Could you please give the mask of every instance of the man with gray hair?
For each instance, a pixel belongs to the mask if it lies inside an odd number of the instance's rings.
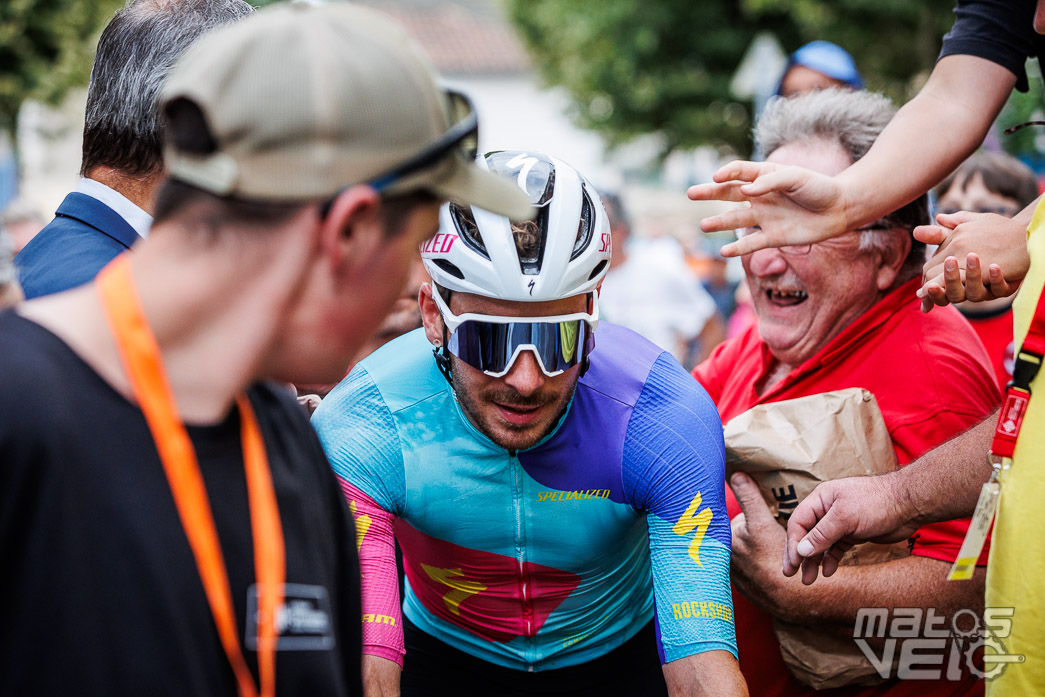
[[[243,0],[133,0],[116,13],[101,35],[91,75],[84,128],[80,185],[60,205],[52,222],[37,234],[17,256],[16,263],[28,299],[73,288],[89,281],[113,258],[146,236],[151,225],[156,190],[163,177],[163,132],[158,103],[159,92],[173,64],[195,40],[207,31],[253,13],[253,7]]]
[[[879,220],[822,243],[760,250],[744,257],[743,263],[758,319],[757,324],[718,348],[693,374],[713,398],[724,423],[755,406],[849,388],[863,388],[874,394],[901,466],[979,422],[996,408],[998,397],[987,353],[966,321],[951,307],[924,317],[916,296],[925,249],[911,237],[913,228],[929,219],[925,196]],[[851,641],[861,608],[916,608],[920,618],[929,608],[950,627],[953,615],[966,609],[980,613],[985,572],[981,565],[967,583],[947,583],[947,569],[957,556],[969,520],[924,525],[911,539],[910,555],[884,563],[841,567],[829,583],[810,588],[779,573],[785,538],[784,528],[774,519],[753,480],[741,472],[732,477],[726,504],[733,523],[732,576],[740,665],[753,695],[814,695],[788,672],[773,627],[780,621]],[[863,157],[894,114],[888,99],[874,93],[827,90],[769,104],[754,134],[769,163],[802,166],[831,176]],[[887,680],[872,688],[850,688],[849,695],[963,695],[982,688],[964,664],[936,672],[936,680],[904,681],[916,675],[894,670],[891,659],[884,662]],[[941,648],[936,666],[948,659]],[[866,675],[876,675],[869,661]],[[829,656],[821,665],[831,669]]]

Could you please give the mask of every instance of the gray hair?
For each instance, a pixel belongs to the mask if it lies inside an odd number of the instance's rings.
[[[84,176],[95,166],[111,167],[129,175],[151,174],[162,170],[163,128],[158,102],[162,84],[176,61],[194,41],[207,31],[251,14],[255,9],[243,0],[129,0],[126,6],[117,12],[100,37],[88,90],[81,171]]]
[[[856,162],[867,153],[880,133],[895,115],[896,109],[888,98],[878,93],[831,88],[784,99],[780,98],[771,101],[760,116],[754,131],[755,142],[759,150],[768,156],[780,148],[790,144],[817,140],[837,143],[848,155],[852,162]],[[873,227],[888,227],[905,230],[908,238],[914,227],[929,222],[928,195],[923,195],[875,223]],[[900,273],[900,281],[908,280],[920,273],[925,255],[925,245],[912,238],[912,247]],[[883,252],[901,236],[885,235],[876,229],[861,232],[860,250]]]

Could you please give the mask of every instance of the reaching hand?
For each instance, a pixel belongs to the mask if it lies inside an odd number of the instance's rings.
[[[856,543],[870,541],[888,543],[907,539],[918,527],[907,505],[909,497],[905,495],[895,473],[878,476],[846,478],[822,483],[801,503],[791,516],[787,528],[787,541],[783,559],[783,574],[790,577],[802,568],[802,582],[807,585],[814,583],[821,567],[825,577],[831,576],[837,569],[841,558]]]
[[[975,213],[962,211],[954,214],[937,216],[937,225],[918,226],[914,231],[915,238],[927,244],[938,244],[939,248],[923,268],[923,286],[918,294],[922,299],[922,311],[929,312],[935,304],[940,306],[966,301],[978,302],[1011,295],[1017,290],[1029,268],[1029,258],[1026,247],[1026,223],[1019,217],[1012,219],[994,213]],[[983,261],[988,261],[986,279],[983,273]]]
[[[722,256],[741,256],[764,248],[816,243],[845,233],[849,228],[846,218],[846,200],[844,188],[834,177],[819,174],[803,168],[763,162],[734,161],[721,168],[714,176],[715,183],[692,186],[687,193],[691,200],[714,200],[750,203],[750,208],[735,210],[704,219],[701,224],[703,232],[716,232],[756,226],[762,229],[722,248]]]

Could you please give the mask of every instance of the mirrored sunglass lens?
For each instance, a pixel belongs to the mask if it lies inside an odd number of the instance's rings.
[[[520,346],[534,346],[547,372],[552,373],[566,370],[577,364],[594,346],[593,335],[583,319],[558,323],[524,322],[503,324],[477,321],[466,321],[451,335],[447,347],[450,352],[476,369],[492,373],[500,373],[504,371]]]
[[[474,112],[474,107],[470,100],[463,94],[458,92],[447,91],[450,105],[451,129],[470,119],[475,121],[475,127],[468,132],[459,142],[459,146],[462,156],[469,161],[474,161],[478,154],[478,122]]]

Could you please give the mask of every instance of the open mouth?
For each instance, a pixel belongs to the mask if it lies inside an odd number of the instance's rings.
[[[516,425],[524,425],[532,422],[538,417],[541,406],[521,406],[498,403],[494,403],[505,420]]]
[[[775,305],[785,307],[798,305],[805,301],[808,297],[808,292],[801,290],[781,290],[769,289],[765,291],[768,300]]]

